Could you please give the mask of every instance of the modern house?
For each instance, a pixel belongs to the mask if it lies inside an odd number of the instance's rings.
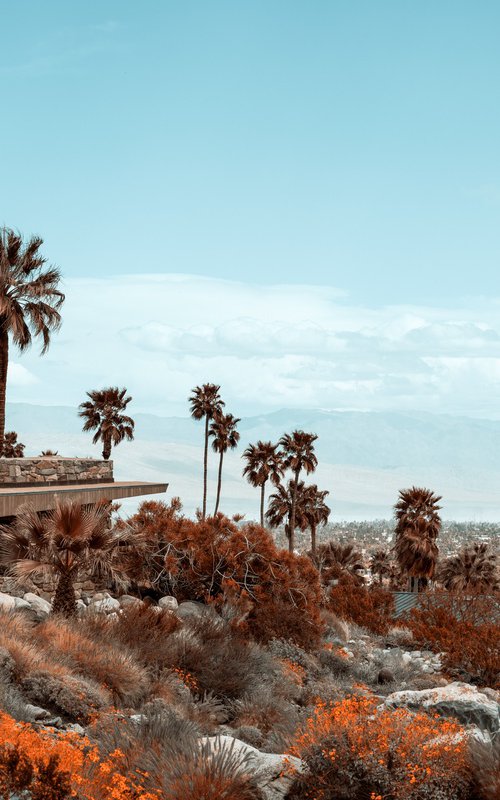
[[[165,493],[168,487],[168,483],[157,483],[134,481],[115,481],[113,475],[113,462],[86,458],[66,458],[58,456],[39,456],[18,458],[0,458],[0,523],[7,523],[15,517],[21,505],[28,503],[38,511],[48,511],[54,508],[58,499],[66,498],[80,502],[84,505],[133,497]]]

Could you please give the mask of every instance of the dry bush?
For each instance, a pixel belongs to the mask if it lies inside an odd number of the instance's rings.
[[[259,526],[251,523],[239,526],[220,514],[204,521],[193,522],[164,504],[148,502],[141,505],[139,512],[127,521],[146,543],[145,550],[138,552],[137,561],[144,571],[141,580],[183,599],[212,602],[219,606],[229,603],[238,610],[240,621],[257,640],[265,642],[272,638],[292,639],[309,650],[317,646],[321,629],[319,614],[321,592],[317,570],[306,556],[297,556],[278,549],[269,533]]]
[[[344,644],[346,644],[351,637],[350,627],[346,620],[340,618],[335,614],[333,612],[323,608],[321,612],[321,617],[324,627],[324,635],[327,640],[336,640]]]
[[[386,642],[392,646],[403,647],[411,647],[414,642],[413,632],[405,624],[400,626],[394,626],[390,627],[386,635]]]
[[[470,747],[472,770],[472,777],[475,793],[474,800],[497,800],[500,796],[500,737],[498,733],[491,743],[487,742],[472,741]]]
[[[412,713],[404,709],[394,710],[376,708],[377,700],[369,697],[350,697],[330,707],[320,701],[302,727],[292,752],[303,759],[305,770],[297,779],[288,796],[289,800],[304,800],[309,797],[318,800],[373,800],[381,798],[385,800],[466,800],[471,799],[467,745],[461,726],[448,720],[434,719],[423,713]]]
[[[134,658],[125,646],[117,647],[103,637],[92,637],[83,633],[82,626],[77,622],[68,623],[57,617],[53,617],[37,626],[33,632],[34,640],[55,663],[62,664],[73,672],[93,680],[111,692],[115,705],[135,706],[145,698],[149,687],[147,676],[143,668]]]
[[[379,634],[386,634],[392,622],[394,609],[392,593],[376,585],[368,587],[358,584],[348,576],[344,576],[339,579],[338,584],[329,591],[327,608],[340,618],[366,628],[370,631]]]
[[[103,688],[88,679],[68,674],[61,677],[49,671],[37,670],[30,673],[20,681],[20,689],[29,701],[73,721],[87,723],[95,712],[110,705],[111,697]]]
[[[110,642],[119,647],[133,653],[135,659],[150,670],[153,675],[158,674],[170,649],[169,638],[172,633],[181,627],[181,622],[172,612],[149,606],[143,603],[138,602],[127,606],[120,613],[117,619],[110,620],[103,614],[87,615],[81,620],[82,630],[90,637]]]
[[[465,596],[454,592],[437,591],[428,593],[420,598],[419,606],[412,610],[407,623],[413,633],[416,642],[433,650],[444,653],[442,660],[443,667],[449,672],[478,685],[500,688],[500,627],[498,623],[499,618],[500,598],[499,594]]]
[[[282,739],[289,744],[300,720],[297,706],[293,704],[285,697],[276,691],[276,687],[262,687],[252,693],[232,703],[232,716],[231,725],[235,727],[248,726],[259,729],[262,733],[267,735],[273,731],[279,734]]]
[[[164,661],[164,666],[179,670],[183,676],[191,676],[194,680],[192,687],[194,692],[201,695],[205,692],[209,692],[221,699],[232,699],[240,697],[260,684],[264,678],[272,672],[274,665],[271,657],[260,647],[242,636],[223,620],[214,615],[185,620],[182,627],[170,636],[168,654]]]

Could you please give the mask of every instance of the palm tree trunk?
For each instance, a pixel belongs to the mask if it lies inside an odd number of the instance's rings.
[[[209,418],[208,413],[205,418],[205,431],[204,454],[203,486],[203,497],[202,516],[202,520],[205,520],[206,516],[207,487],[208,458],[208,450],[209,428]]]
[[[312,522],[311,527],[311,549],[313,560],[314,561],[315,561],[316,553],[316,524]]]
[[[75,617],[77,613],[77,608],[75,592],[73,582],[73,573],[69,570],[60,573],[58,582],[52,605],[52,609],[53,613],[58,613],[67,618]]]
[[[295,520],[295,516],[296,501],[297,491],[299,476],[299,470],[297,470],[295,474],[295,478],[293,487],[292,502],[290,518],[290,524],[289,547],[289,552],[293,554],[294,548]]]
[[[5,322],[3,317],[0,317],[0,456],[3,455],[3,442],[5,431],[6,392],[7,384],[7,378],[9,351],[9,340],[7,331],[4,328]]]
[[[218,480],[217,489],[216,502],[215,507],[214,516],[217,514],[219,506],[221,490],[222,475],[223,455],[223,451],[220,452],[220,457],[218,473]]]
[[[260,513],[260,523],[261,527],[264,527],[264,518],[265,496],[265,485],[266,481],[264,481],[261,487]]]
[[[102,454],[105,461],[109,460],[111,453],[111,436],[107,435],[106,434],[103,440],[103,450]]]

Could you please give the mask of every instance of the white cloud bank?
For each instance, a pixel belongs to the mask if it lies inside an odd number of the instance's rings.
[[[286,407],[346,408],[364,410],[423,410],[499,418],[500,414],[500,302],[478,297],[460,308],[399,306],[376,308],[360,307],[331,287],[307,286],[265,286],[180,275],[138,275],[112,278],[67,280],[63,329],[54,339],[48,355],[39,359],[35,351],[21,357],[13,372],[8,399],[49,404],[79,404],[87,389],[112,384],[125,385],[134,396],[135,408],[160,414],[187,413],[186,398],[194,385],[208,380],[220,383],[229,408],[240,415]],[[20,368],[31,378],[24,381]]]

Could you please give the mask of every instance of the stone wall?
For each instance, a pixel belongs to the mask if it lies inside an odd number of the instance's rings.
[[[58,456],[39,457],[7,458],[0,458],[0,486],[15,485],[20,487],[25,486],[64,484],[64,485],[84,483],[88,484],[113,482],[113,462],[87,458],[66,458]]]

